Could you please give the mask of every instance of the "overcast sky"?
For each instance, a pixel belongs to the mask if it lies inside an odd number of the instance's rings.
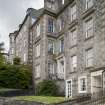
[[[19,23],[20,25],[23,20],[26,14],[26,12],[27,8],[34,7],[32,8],[38,9],[42,7],[43,7],[43,1],[45,0],[0,0],[0,42],[4,41],[3,42],[5,43],[5,47],[8,52],[9,46],[9,36],[8,38],[9,33],[11,33],[15,31],[18,27]]]

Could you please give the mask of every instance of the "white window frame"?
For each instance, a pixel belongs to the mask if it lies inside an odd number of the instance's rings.
[[[40,55],[40,48],[41,50],[40,46],[41,47],[39,43],[36,47],[36,57],[39,57]]]
[[[77,67],[77,55],[75,55],[73,56],[71,56],[71,70],[72,72],[76,71]],[[74,62],[74,57],[76,58]]]
[[[40,64],[38,65],[36,65],[35,70],[35,78],[40,78],[41,68]]]
[[[87,93],[87,76],[82,76],[78,78],[78,87],[79,93]],[[81,79],[85,79],[86,90],[84,91],[81,90]]]
[[[85,6],[86,4],[86,10],[92,7],[93,5],[93,0],[87,0],[84,2],[86,2]]]
[[[75,20],[77,17],[77,5],[75,3],[71,8],[71,22]]]
[[[73,83],[72,79],[68,79],[70,80],[66,80],[66,98],[71,98],[72,96],[72,87],[73,89],[72,85],[72,81]],[[69,96],[68,89],[68,82],[71,81],[71,96]]]
[[[85,32],[86,38],[88,38],[92,36],[93,36],[94,32],[94,21],[92,17],[91,18],[85,21]]]
[[[92,67],[93,66],[93,48],[90,48],[90,49],[86,50],[86,67]],[[89,63],[90,60],[92,64]],[[90,54],[90,52],[92,53]],[[90,56],[91,55],[91,56]]]

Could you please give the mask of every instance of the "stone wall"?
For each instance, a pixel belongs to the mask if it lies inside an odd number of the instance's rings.
[[[0,98],[0,105],[44,105],[44,104],[36,102],[33,102],[29,101],[31,102],[27,101],[19,101],[7,98]]]

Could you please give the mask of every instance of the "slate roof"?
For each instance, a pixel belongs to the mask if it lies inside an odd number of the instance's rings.
[[[42,8],[37,10],[33,9],[32,10],[30,13],[30,16],[33,18],[38,18],[40,15],[41,14],[43,13],[44,8]]]

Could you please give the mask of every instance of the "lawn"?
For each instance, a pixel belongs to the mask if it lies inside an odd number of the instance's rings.
[[[65,100],[65,98],[63,97],[57,97],[43,96],[21,96],[13,98],[17,100],[22,100],[33,101],[40,102],[46,104],[58,103],[66,101]]]

